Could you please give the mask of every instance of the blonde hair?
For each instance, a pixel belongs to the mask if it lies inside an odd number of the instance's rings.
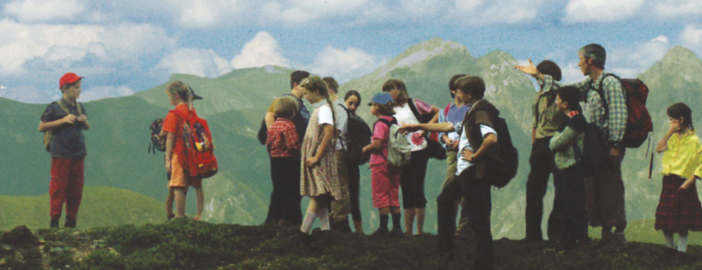
[[[280,98],[278,102],[275,104],[274,111],[276,117],[280,117],[288,119],[292,118],[296,115],[299,110],[299,106],[297,100],[294,98],[289,96],[285,96]]]
[[[323,97],[324,97],[328,104],[332,112],[332,116],[334,121],[336,127],[336,113],[334,107],[334,105],[331,100],[330,96],[329,91],[325,82],[318,76],[312,76],[303,80],[300,86],[311,92],[318,94]],[[334,140],[336,139],[338,130],[335,126],[334,131]]]
[[[190,107],[191,107],[192,103],[192,95],[189,87],[179,80],[178,80],[168,85],[165,92],[171,96],[175,97],[177,96],[178,97]]]

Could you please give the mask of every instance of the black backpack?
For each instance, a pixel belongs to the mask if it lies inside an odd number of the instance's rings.
[[[518,151],[514,146],[511,137],[506,121],[503,118],[499,117],[499,110],[493,117],[493,128],[497,133],[498,141],[497,145],[498,153],[498,160],[488,155],[485,156],[486,169],[486,180],[490,181],[492,185],[498,188],[501,188],[505,186],[516,176],[519,162]],[[482,146],[482,139],[480,143]]]
[[[370,160],[370,154],[363,154],[362,149],[371,143],[372,131],[364,120],[360,117],[354,114],[350,113],[346,107],[342,105],[348,116],[347,125],[346,146],[345,151],[347,164],[358,166],[364,164]]]
[[[581,152],[579,148],[574,145],[573,148],[576,158],[582,165],[585,176],[595,176],[595,172],[600,171],[606,164],[604,163],[608,160],[607,145],[607,141],[603,131],[593,123],[587,123],[585,127],[585,131],[583,151]]]

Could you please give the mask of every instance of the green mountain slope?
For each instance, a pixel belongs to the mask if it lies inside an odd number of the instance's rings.
[[[86,228],[115,225],[132,224],[160,223],[166,221],[165,208],[163,203],[154,199],[139,193],[122,189],[105,187],[89,187],[84,189],[84,193],[78,217],[78,228]],[[20,223],[34,230],[49,227],[49,194],[34,196],[0,196],[0,231],[11,229]],[[60,225],[63,227],[64,211]]]
[[[205,217],[208,221],[247,224],[258,224],[265,218],[271,189],[269,161],[265,149],[254,138],[265,110],[273,98],[289,91],[289,75],[292,70],[274,67],[237,70],[215,79],[176,74],[168,82],[179,79],[192,86],[205,99],[194,104],[199,113],[209,121],[217,147],[216,153],[221,167],[219,175],[205,181],[206,208]],[[380,92],[381,85],[389,78],[400,78],[404,80],[412,97],[421,99],[442,109],[451,101],[447,88],[449,77],[459,73],[475,74],[485,79],[487,87],[487,98],[495,104],[510,127],[511,136],[521,155],[518,176],[505,188],[493,191],[493,230],[495,237],[522,238],[524,233],[525,184],[529,170],[528,161],[530,150],[529,132],[531,123],[529,113],[536,92],[529,77],[515,70],[516,60],[508,54],[497,50],[480,57],[473,57],[466,47],[457,43],[434,39],[415,45],[372,73],[341,85],[341,95],[351,89],[360,90],[366,103],[374,93]],[[167,83],[132,96],[85,103],[93,129],[85,132],[89,155],[86,161],[86,186],[108,186],[139,192],[162,202],[166,196],[166,185],[162,154],[153,155],[145,153],[148,146],[148,127],[153,119],[162,117],[172,108],[163,92]],[[41,145],[42,134],[36,131],[39,118],[45,106],[20,103],[0,98],[0,113],[7,116],[8,124],[0,133],[5,143],[0,146],[2,153],[13,153],[0,156],[0,164],[3,175],[0,185],[0,196],[29,196],[43,194],[48,189],[50,158]],[[668,127],[664,109],[675,101],[685,101],[692,106],[696,122],[702,117],[702,111],[693,109],[702,90],[702,61],[689,50],[676,46],[661,60],[639,76],[651,89],[648,105],[654,119],[655,134],[654,145]],[[661,186],[660,176],[656,173],[660,168],[660,156],[656,156],[653,180],[648,180],[648,160],[645,147],[627,150],[623,171],[627,194],[627,213],[630,221],[653,218]],[[435,199],[441,187],[445,171],[445,161],[430,160],[425,186],[428,208],[425,227],[427,232],[436,232],[436,210]],[[372,208],[370,197],[370,173],[365,165],[361,170],[361,206],[366,232],[372,231],[379,224],[377,210]],[[358,110],[369,124],[374,122],[366,105]],[[545,199],[545,213],[550,212],[553,195],[551,188]],[[194,197],[188,200],[189,211],[194,209]]]

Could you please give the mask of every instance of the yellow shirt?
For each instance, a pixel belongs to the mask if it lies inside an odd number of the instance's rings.
[[[687,133],[681,136],[676,133],[671,136],[668,141],[668,147],[665,151],[662,161],[662,169],[661,174],[666,175],[674,174],[689,180],[693,173],[697,177],[702,178],[702,145],[699,140],[695,131],[688,131]]]

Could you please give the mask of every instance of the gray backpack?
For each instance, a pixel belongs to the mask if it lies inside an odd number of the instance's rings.
[[[411,146],[409,142],[404,135],[399,133],[399,127],[397,124],[397,120],[393,117],[392,122],[382,119],[377,120],[387,125],[389,128],[388,156],[385,158],[388,164],[400,167],[404,165],[409,163],[411,156]]]

